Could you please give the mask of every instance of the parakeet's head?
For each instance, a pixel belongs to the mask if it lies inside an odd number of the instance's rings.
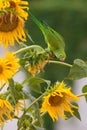
[[[66,54],[64,53],[65,54],[60,54],[59,56],[59,60],[63,62],[64,62],[65,58],[66,58]]]
[[[65,60],[66,56],[65,51],[63,50],[57,50],[55,51],[54,52],[55,56],[61,61],[63,62]]]

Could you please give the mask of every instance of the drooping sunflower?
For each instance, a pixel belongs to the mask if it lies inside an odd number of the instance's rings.
[[[32,66],[28,66],[28,70],[30,74],[31,73],[33,77],[37,75],[35,74],[41,73],[39,72],[43,71],[44,68],[47,62],[46,60],[42,61],[38,62],[40,63],[35,64]]]
[[[58,116],[60,116],[65,119],[66,118],[66,114],[65,116],[64,111],[70,112],[72,116],[73,114],[73,110],[72,112],[71,107],[78,109],[77,108],[77,107],[71,104],[70,101],[79,100],[79,97],[78,97],[71,92],[71,88],[70,87],[68,88],[64,87],[67,86],[63,83],[65,82],[62,82],[57,84],[56,83],[55,87],[49,90],[48,94],[43,97],[44,101],[43,100],[42,106],[40,110],[42,112],[43,112],[47,111],[53,120],[54,122],[54,120],[58,120]]]
[[[2,99],[0,99],[0,125],[2,125],[5,121],[6,123],[7,118],[11,120],[13,119],[11,118],[13,118],[11,114],[14,113],[14,110],[10,103],[6,100]]]
[[[8,81],[11,77],[12,79],[12,75],[13,77],[19,68],[21,66],[18,64],[19,58],[16,58],[14,54],[14,53],[7,52],[6,55],[6,57],[2,58],[0,58],[0,82],[4,83],[2,82],[7,83],[8,83]]]
[[[21,40],[22,41],[25,42],[26,40],[26,36],[24,30],[25,19],[26,21],[28,16],[27,10],[26,12],[25,9],[28,9],[28,3],[27,1],[17,0],[1,0],[0,3],[0,43],[1,45],[4,44],[5,49],[9,44],[13,46],[14,45],[14,41],[17,41],[19,44]]]

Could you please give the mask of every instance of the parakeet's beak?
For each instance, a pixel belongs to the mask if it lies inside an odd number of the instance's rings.
[[[63,62],[64,62],[65,58],[60,58],[60,61]]]

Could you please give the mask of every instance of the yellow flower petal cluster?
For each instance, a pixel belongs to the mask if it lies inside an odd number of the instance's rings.
[[[28,70],[30,74],[32,74],[33,77],[37,74],[41,72],[41,70],[42,72],[47,62],[46,61],[46,60],[42,61],[38,62],[40,63],[35,64],[32,66],[28,66]]]
[[[26,40],[26,36],[24,30],[25,19],[26,21],[28,17],[28,15],[27,11],[24,10],[27,9],[28,9],[28,3],[27,1],[17,0],[1,0],[0,3],[0,45],[4,44],[5,49],[9,44],[13,46],[15,41],[19,43],[21,42],[19,41],[21,41],[25,42]]]
[[[64,82],[60,82],[62,83],[56,84],[56,86],[51,90],[50,90],[48,94],[43,97],[44,101],[43,100],[42,106],[40,110],[42,112],[43,112],[47,111],[53,120],[54,122],[54,120],[58,120],[58,116],[60,116],[65,119],[66,117],[64,113],[64,111],[70,112],[73,116],[73,110],[72,112],[71,107],[77,108],[77,107],[71,104],[70,101],[79,100],[79,97],[75,96],[71,91],[71,88],[66,88]]]
[[[14,53],[7,52],[6,55],[6,57],[2,58],[0,58],[0,84],[1,82],[4,83],[2,82],[8,83],[8,81],[11,77],[12,79],[12,75],[13,77],[19,68],[21,66],[18,64],[19,60],[19,58],[16,58],[14,54]]]
[[[1,126],[7,119],[13,120],[11,119],[13,118],[11,114],[15,111],[14,110],[10,103],[6,100],[0,99],[0,122]]]

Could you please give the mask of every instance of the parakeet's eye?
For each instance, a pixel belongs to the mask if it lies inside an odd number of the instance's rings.
[[[60,60],[60,61],[64,62],[65,59],[63,55],[61,53],[59,57],[61,58],[59,58]]]
[[[59,58],[62,58],[64,56],[61,54],[60,53]]]

